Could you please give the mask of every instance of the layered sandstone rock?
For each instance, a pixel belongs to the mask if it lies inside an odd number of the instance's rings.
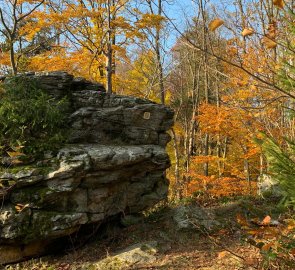
[[[47,155],[47,160],[39,162],[28,167],[15,169],[1,169],[0,178],[1,183],[11,183],[9,188],[0,190],[0,263],[4,264],[26,258],[44,251],[44,247],[55,239],[69,235],[77,231],[83,225],[104,221],[119,214],[136,213],[145,209],[164,199],[167,195],[168,185],[164,173],[170,164],[169,158],[165,150],[169,137],[166,132],[173,123],[173,112],[167,107],[137,98],[115,95],[107,95],[101,84],[95,84],[80,78],[74,78],[65,72],[37,73],[30,73],[26,75],[37,81],[40,87],[58,100],[66,96],[70,101],[72,111],[69,117],[69,137],[68,144],[63,147],[56,156]]]

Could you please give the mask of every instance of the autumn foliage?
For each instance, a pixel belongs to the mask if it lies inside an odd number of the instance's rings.
[[[294,14],[290,5],[284,1],[276,0],[267,0],[267,5],[262,5],[263,1],[248,2],[240,0],[236,3],[232,3],[228,9],[212,2],[210,5],[204,1],[195,1],[197,14],[185,16],[189,21],[188,27],[181,31],[177,27],[173,18],[166,15],[170,6],[164,1],[104,0],[61,1],[57,0],[44,1],[4,0],[0,8],[0,71],[2,75],[30,71],[42,71],[65,70],[76,76],[82,76],[88,79],[104,83],[109,93],[114,92],[146,98],[169,105],[175,110],[175,126],[171,132],[172,140],[168,148],[172,161],[172,168],[168,173],[171,183],[171,196],[180,198],[201,190],[205,190],[215,196],[224,196],[238,194],[254,194],[256,189],[255,184],[259,176],[268,173],[268,162],[261,146],[257,143],[263,133],[272,138],[282,147],[287,146],[283,137],[294,138],[294,119],[292,112],[294,105],[293,83],[294,75]],[[171,26],[179,36],[170,42],[169,33]],[[234,9],[237,11],[234,15],[229,13]]]

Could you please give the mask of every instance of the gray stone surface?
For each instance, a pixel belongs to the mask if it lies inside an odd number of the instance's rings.
[[[97,270],[108,270],[125,269],[129,269],[132,265],[133,267],[141,264],[145,264],[152,263],[156,261],[156,254],[158,251],[157,244],[159,243],[155,242],[147,242],[145,243],[139,243],[131,246],[123,250],[112,256],[110,256],[96,263],[89,266],[89,269],[93,268]]]
[[[200,207],[196,205],[183,205],[173,209],[172,213],[172,217],[175,223],[178,230],[200,230],[204,232],[212,231],[213,230],[220,226],[219,222],[215,220],[211,213],[211,215],[206,211]]]
[[[268,196],[270,195],[277,196],[279,197],[283,195],[283,193],[279,186],[279,185],[278,181],[271,176],[272,175],[263,174],[258,177],[257,186],[258,187],[257,191],[258,195],[262,196],[262,197],[266,195]]]
[[[74,233],[83,225],[95,222],[102,222],[108,218],[122,214],[135,214],[166,198],[168,190],[168,183],[164,173],[171,163],[165,149],[169,137],[166,132],[173,123],[173,112],[167,107],[145,100],[132,97],[105,94],[102,84],[92,83],[81,78],[76,78],[64,72],[53,72],[49,73],[30,73],[25,75],[39,82],[39,86],[57,99],[67,96],[73,111],[69,117],[69,142],[53,157],[46,168],[33,164],[28,168],[0,172],[0,183],[11,183],[0,190],[0,263],[22,260],[22,256],[32,256],[40,242],[50,243],[51,240]],[[9,254],[5,254],[4,250],[9,250]],[[25,252],[20,252],[19,245]]]

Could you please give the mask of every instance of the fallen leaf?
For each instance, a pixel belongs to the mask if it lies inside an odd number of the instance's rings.
[[[245,258],[244,263],[245,264],[248,266],[253,266],[257,264],[257,258]]]
[[[228,252],[226,251],[222,251],[218,253],[218,259],[221,259],[228,255]]]
[[[270,249],[273,245],[273,243],[271,242],[269,243],[268,243],[262,246],[261,249],[263,251],[269,251]]]
[[[219,27],[224,24],[224,21],[218,18],[217,18],[213,20],[209,23],[209,27],[208,25],[210,31],[214,31],[215,30]]]
[[[271,217],[270,216],[266,216],[262,221],[260,224],[261,225],[269,225],[271,221]]]

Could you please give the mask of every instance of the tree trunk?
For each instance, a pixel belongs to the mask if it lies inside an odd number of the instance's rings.
[[[165,104],[165,94],[164,81],[163,66],[162,62],[161,49],[160,36],[161,34],[160,27],[156,29],[156,36],[155,40],[156,44],[155,43],[157,63],[159,79],[159,86],[161,103],[164,104]],[[158,15],[162,16],[162,0],[158,0]]]
[[[10,47],[10,60],[12,68],[13,75],[17,75],[17,65],[15,59],[15,54],[13,46],[13,42],[11,42]]]
[[[106,62],[106,74],[107,84],[106,89],[108,94],[111,94],[112,92],[112,59],[113,61],[112,56],[113,53],[112,48],[112,38],[111,19],[111,2],[112,1],[108,0],[107,4],[108,20],[108,26],[107,43]]]
[[[107,73],[106,71],[107,79],[107,85],[106,87],[107,93],[111,94],[112,92],[112,51],[109,47],[107,54],[106,61],[106,69]]]
[[[179,151],[178,147],[177,138],[174,129],[171,129],[172,133],[173,147],[174,147],[175,163],[174,173],[175,179],[175,195],[174,195],[176,199],[180,199],[181,197],[181,188],[180,177],[179,166],[180,168],[179,159]]]

